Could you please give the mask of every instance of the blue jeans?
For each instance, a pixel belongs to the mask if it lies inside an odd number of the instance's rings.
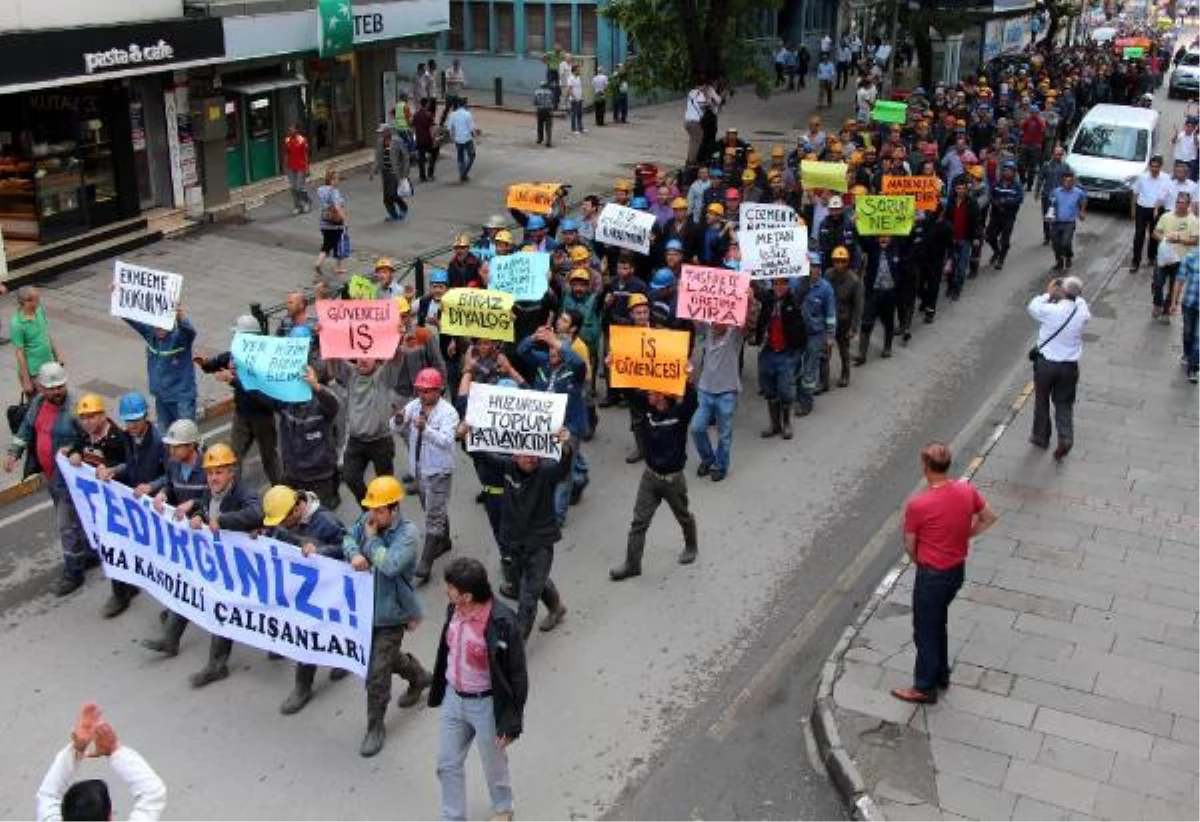
[[[795,400],[797,379],[796,378],[801,352],[794,349],[786,349],[782,351],[774,351],[764,344],[759,353],[758,366],[761,394],[769,401],[778,401],[789,404]]]
[[[63,555],[63,577],[82,578],[86,570],[86,560],[91,549],[67,487],[57,472],[47,485],[54,508],[56,523],[59,532]]]
[[[498,749],[492,697],[465,699],[447,684],[442,707],[437,765],[437,773],[441,787],[443,820],[465,820],[467,811],[465,763],[472,741],[476,742],[490,795],[493,815],[512,812],[513,799],[506,751]]]
[[[583,105],[582,101],[573,101],[570,105],[570,119],[572,132],[583,132]]]
[[[953,262],[950,286],[956,292],[960,290],[965,282],[970,263],[972,251],[972,240],[955,240],[953,248]]]
[[[913,591],[913,621],[916,658],[914,669],[914,688],[931,693],[948,682],[950,673],[947,630],[948,610],[963,582],[965,564],[954,569],[941,571],[921,567],[917,568]]]
[[[554,495],[554,503],[557,521],[561,529],[566,523],[572,492],[575,487],[587,481],[588,465],[579,448],[580,442],[579,438],[573,434],[570,441],[574,447],[574,454],[571,471],[565,479],[556,485]]]
[[[698,456],[702,464],[724,472],[728,471],[733,433],[733,420],[738,400],[738,392],[734,391],[719,393],[712,393],[701,390],[698,394],[698,406],[690,425],[690,429]],[[718,431],[717,446],[715,455],[707,431],[708,426],[714,417],[716,421]],[[791,372],[787,370],[785,382],[791,382]]]
[[[460,178],[464,180],[468,177],[476,157],[476,152],[473,140],[470,140],[463,143],[456,143],[457,160]]]
[[[196,401],[195,396],[175,399],[167,399],[161,396],[155,396],[155,403],[158,427],[161,433],[165,433],[172,423],[180,419],[196,420]]]
[[[1188,372],[1195,372],[1200,370],[1200,341],[1198,341],[1198,325],[1200,325],[1200,308],[1182,306],[1182,321],[1183,347],[1187,360]]]
[[[820,369],[825,350],[826,333],[822,332],[815,332],[809,331],[806,346],[797,362],[796,375],[797,405],[804,410],[811,411],[814,404],[814,398],[820,383]]]

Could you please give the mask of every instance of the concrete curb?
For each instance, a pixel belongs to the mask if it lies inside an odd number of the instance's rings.
[[[819,755],[835,785],[847,803],[854,819],[871,821],[886,819],[878,807],[860,771],[841,741],[834,712],[833,688],[842,668],[845,654],[866,623],[889,594],[902,574],[912,562],[905,557],[888,571],[852,624],[845,629],[823,666],[810,719]],[[980,452],[970,460],[963,475],[963,479],[972,479],[982,467],[986,459],[1007,431],[1034,392],[1034,382],[1028,381],[1018,393],[1002,420],[994,428]],[[1104,294],[1120,267],[1119,261],[1114,263],[1095,292],[1095,300]]]
[[[45,481],[42,473],[36,473],[14,483],[0,488],[0,506],[8,505],[35,494],[45,486]],[[199,410],[197,422],[205,422],[231,414],[233,409],[233,399],[230,397],[210,404]]]

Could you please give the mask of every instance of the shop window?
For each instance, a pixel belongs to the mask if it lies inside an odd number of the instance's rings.
[[[471,49],[478,51],[491,51],[489,3],[483,2],[472,2],[470,7],[471,31]]]
[[[463,51],[466,47],[464,35],[465,29],[465,0],[453,0],[449,5],[449,20],[448,45],[450,51]]]
[[[513,6],[509,3],[497,3],[495,7],[497,30],[497,41],[495,45],[495,51],[502,53],[511,53],[515,51],[514,45],[515,41],[514,16]]]
[[[574,50],[573,40],[572,13],[572,6],[568,4],[554,4],[552,8],[553,14],[553,41],[561,46],[563,50],[569,52]]]
[[[530,3],[525,6],[526,18],[526,40],[525,47],[527,52],[542,52],[550,50],[551,44],[545,43],[546,11],[545,6],[541,4]]]
[[[580,17],[580,52],[584,54],[597,54],[597,34],[599,14],[594,6],[581,6],[579,11]]]

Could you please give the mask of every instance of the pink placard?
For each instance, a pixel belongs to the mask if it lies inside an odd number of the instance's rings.
[[[748,273],[724,269],[687,265],[683,265],[679,288],[677,317],[708,323],[739,326],[745,323],[749,300],[750,278]]]
[[[394,356],[400,339],[396,306],[393,300],[331,300],[317,302],[316,309],[320,327],[320,352],[323,359],[348,359],[369,358],[387,360]]]

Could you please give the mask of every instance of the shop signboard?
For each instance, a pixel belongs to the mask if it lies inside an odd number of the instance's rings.
[[[354,24],[351,0],[317,0],[316,17],[318,54],[322,57],[331,57],[351,51],[353,47],[353,34]]]

